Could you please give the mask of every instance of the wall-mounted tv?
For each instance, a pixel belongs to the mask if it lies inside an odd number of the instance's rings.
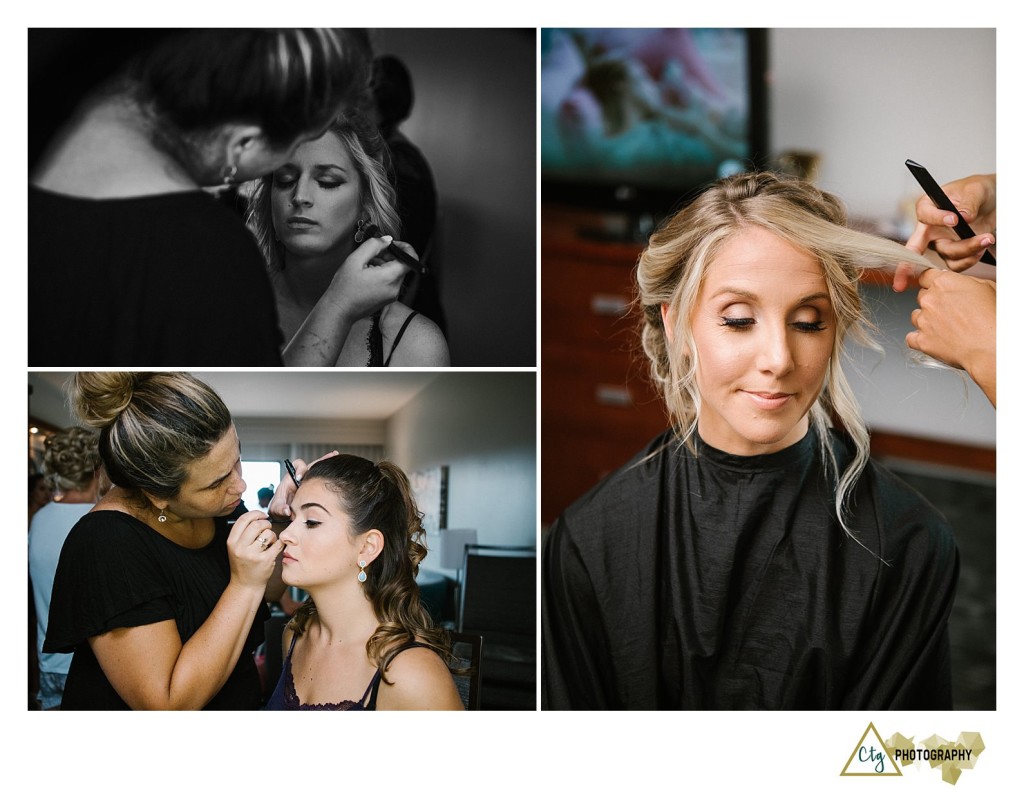
[[[768,141],[767,32],[763,29],[585,29],[547,28],[541,32],[541,147],[542,197],[543,201],[659,218],[675,210],[713,180],[731,173],[765,166],[769,160]]]

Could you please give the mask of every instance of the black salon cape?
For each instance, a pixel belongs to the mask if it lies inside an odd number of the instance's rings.
[[[945,518],[916,492],[878,464],[869,463],[855,489],[848,524],[864,546],[846,536],[838,523],[813,428],[800,442],[775,454],[751,457],[731,456],[697,440],[697,458],[668,432],[566,510],[548,532],[542,554],[542,709],[952,709],[947,621],[954,597],[960,558]],[[834,434],[831,438],[842,469],[852,453]]]

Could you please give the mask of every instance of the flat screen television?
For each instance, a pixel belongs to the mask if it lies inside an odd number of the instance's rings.
[[[630,234],[644,236],[657,221],[682,206],[715,179],[734,173],[766,166],[769,160],[768,139],[767,31],[763,29],[588,29],[544,28],[541,34],[541,171],[542,201],[624,214],[632,220]]]

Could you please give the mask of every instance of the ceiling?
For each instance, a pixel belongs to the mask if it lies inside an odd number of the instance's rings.
[[[386,420],[403,407],[441,373],[435,372],[324,371],[280,371],[260,372],[242,371],[198,372],[194,374],[216,390],[235,417],[295,418],[346,420]],[[63,399],[63,385],[74,373],[60,372],[31,372],[28,381],[34,386],[32,404],[34,416],[56,422],[53,416],[35,412],[47,403]]]

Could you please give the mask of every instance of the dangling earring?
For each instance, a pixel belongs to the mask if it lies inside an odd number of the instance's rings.
[[[221,172],[223,184],[226,186],[230,186],[237,173],[237,167],[234,163],[230,165],[225,165]]]
[[[164,509],[161,509],[161,511],[157,518],[158,522],[163,523],[167,522],[167,518],[164,512]]]
[[[363,231],[363,227],[366,223],[365,219],[360,218],[357,222],[356,230],[354,235],[354,239],[355,243],[359,244],[363,242],[365,238],[365,232]]]
[[[365,571],[366,561],[361,559],[358,564],[361,570],[358,572],[357,579],[360,583],[364,583],[367,579],[367,575]]]

